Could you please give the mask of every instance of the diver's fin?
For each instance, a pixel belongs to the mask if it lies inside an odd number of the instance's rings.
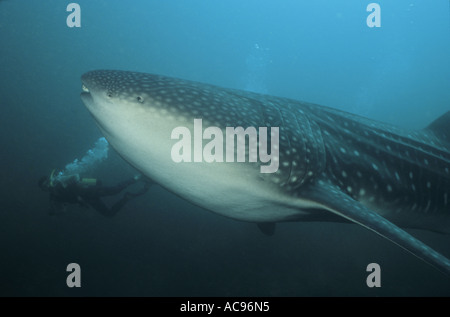
[[[276,227],[274,222],[260,222],[262,223],[257,223],[258,228],[262,231],[261,232],[268,236],[273,236],[275,232],[275,227]]]
[[[450,142],[450,111],[449,111],[444,114],[435,120],[424,129],[427,130],[434,132],[434,133],[437,137],[446,141],[446,142]]]
[[[337,187],[331,184],[320,182],[320,184],[312,185],[306,188],[302,189],[302,196],[306,197],[320,204],[326,209],[353,222],[361,225],[373,231],[403,248],[424,261],[430,264],[450,277],[450,260],[446,258],[406,232],[376,213],[350,197],[344,193]]]

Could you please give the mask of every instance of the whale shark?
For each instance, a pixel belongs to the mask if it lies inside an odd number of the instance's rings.
[[[103,134],[115,150],[128,162],[145,175],[175,194],[194,204],[218,214],[238,220],[256,223],[264,233],[273,234],[277,222],[295,221],[344,222],[358,224],[391,241],[446,274],[450,276],[450,260],[405,231],[409,228],[428,230],[450,234],[450,110],[423,129],[409,130],[316,104],[268,95],[227,88],[160,75],[118,70],[94,70],[83,74],[81,98]],[[272,173],[261,173],[262,161],[186,161],[172,159],[173,147],[179,140],[173,138],[173,132],[180,127],[194,132],[194,122],[201,119],[204,127],[214,127],[225,134],[227,127],[254,127],[277,128],[277,162],[277,170]],[[224,140],[210,133],[207,139],[215,142],[215,151],[222,151],[226,146]],[[188,142],[189,150],[201,156],[202,147]],[[273,133],[268,136],[268,142],[275,141]],[[246,144],[246,154],[250,154],[250,145]]]

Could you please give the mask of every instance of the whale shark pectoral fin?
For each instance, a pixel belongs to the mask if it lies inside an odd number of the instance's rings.
[[[275,232],[276,223],[272,222],[262,222],[257,224],[258,227],[262,233],[268,236],[273,236]]]
[[[361,225],[398,245],[424,261],[430,264],[450,277],[450,260],[440,254],[381,216],[350,197],[334,185],[322,183],[321,185],[314,185],[302,190],[302,196],[318,203],[325,209],[350,221]]]

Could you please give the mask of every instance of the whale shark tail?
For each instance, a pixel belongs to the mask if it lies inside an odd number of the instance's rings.
[[[443,140],[448,143],[450,143],[450,111],[449,111],[444,114],[435,120],[425,128],[425,130],[430,131],[432,131],[439,139]]]

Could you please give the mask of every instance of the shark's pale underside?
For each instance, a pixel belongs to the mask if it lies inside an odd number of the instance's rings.
[[[275,222],[290,221],[336,221],[357,223],[388,239],[444,272],[450,275],[450,261],[400,228],[420,228],[446,233],[450,233],[450,111],[422,130],[409,131],[330,108],[294,100],[230,89],[163,76],[125,71],[97,70],[82,75],[83,92],[81,98],[95,119],[102,133],[122,157],[143,173],[164,187],[191,202],[219,214],[240,220],[258,223],[263,230]],[[182,126],[193,130],[194,119],[203,119],[203,126],[226,127],[279,127],[279,170],[275,173],[260,173],[261,163],[173,162],[170,151],[176,140],[171,139],[172,129]]]

